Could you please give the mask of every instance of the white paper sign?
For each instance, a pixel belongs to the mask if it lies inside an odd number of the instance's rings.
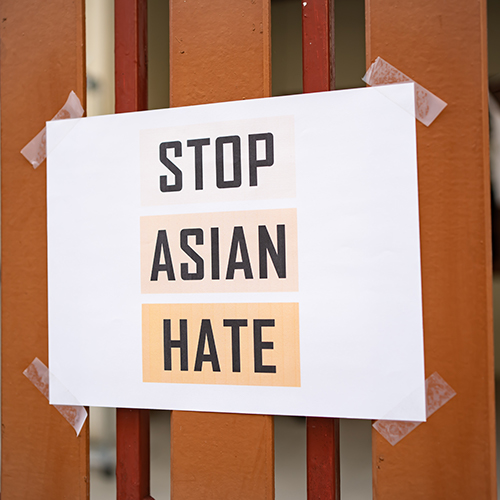
[[[404,109],[413,109],[413,83],[388,86],[383,92],[370,88],[216,104],[52,122],[48,123],[48,207],[49,355],[51,376],[59,381],[50,392],[50,403],[101,406],[425,421],[425,402],[415,118]]]

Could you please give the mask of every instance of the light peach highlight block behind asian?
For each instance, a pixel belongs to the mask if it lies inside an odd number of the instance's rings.
[[[249,211],[204,213],[141,217],[141,293],[212,293],[241,292],[285,292],[298,291],[297,216],[297,209],[274,209]],[[277,244],[277,225],[285,224],[286,258],[286,278],[279,278],[269,256],[266,256],[267,260],[268,278],[259,279],[259,249],[258,226],[265,225],[275,248]],[[196,245],[194,238],[189,240],[190,247],[204,259],[204,278],[200,280],[182,280],[180,271],[181,263],[187,263],[190,270],[194,269],[194,263],[180,247],[180,231],[185,228],[202,228],[204,237],[203,244]],[[243,227],[247,247],[253,275],[252,279],[247,279],[242,269],[236,269],[233,279],[226,279],[227,268],[233,233],[235,226]],[[157,281],[151,281],[152,268],[159,229],[167,231],[169,250],[172,258],[175,280],[168,280],[166,271],[159,272]],[[211,278],[211,230],[214,226],[219,228],[220,268],[220,278],[216,280]],[[165,263],[165,258],[162,254],[161,263]],[[238,251],[238,262],[242,256]]]

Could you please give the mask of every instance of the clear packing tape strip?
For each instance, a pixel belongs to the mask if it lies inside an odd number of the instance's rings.
[[[21,150],[21,153],[32,165],[35,169],[45,160],[47,155],[46,146],[46,126]],[[67,100],[63,107],[59,111],[51,120],[56,120],[72,118],[80,118],[84,115],[84,110],[79,99],[75,93],[71,91]]]
[[[457,394],[444,380],[436,371],[426,379],[426,416],[428,418]],[[378,420],[372,426],[393,446],[400,441],[423,422],[405,421]]]
[[[23,373],[44,396],[49,400],[49,380],[50,372],[46,365],[37,358],[35,358],[31,364],[25,369]],[[75,430],[78,437],[88,414],[86,410],[83,406],[79,405],[69,406],[71,405],[53,405]]]
[[[436,96],[380,57],[377,57],[362,79],[364,82],[373,87],[392,84],[411,82],[415,84],[415,110],[414,114],[415,118],[428,127],[434,121],[447,105],[443,100]]]

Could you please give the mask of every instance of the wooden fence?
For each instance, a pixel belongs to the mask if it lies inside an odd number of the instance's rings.
[[[458,394],[429,420],[394,447],[373,432],[373,490],[375,499],[496,499],[495,431],[491,294],[491,266],[489,201],[486,18],[486,0],[366,0],[367,66],[379,55],[444,100],[449,106],[430,128],[417,122],[426,370],[428,375],[437,370]],[[2,210],[2,499],[81,499],[89,497],[89,435],[87,422],[79,437],[24,377],[22,372],[36,356],[47,362],[47,278],[45,165],[33,170],[19,152],[58,110],[71,89],[85,100],[84,0],[3,0],[0,6],[1,41],[0,60]],[[171,107],[269,96],[271,91],[270,0],[170,0],[170,40]],[[171,421],[171,499],[226,499],[270,500],[274,498],[274,463],[273,418],[269,416],[210,414],[175,411]],[[115,0],[115,27],[116,113],[147,108],[147,79],[146,0]],[[149,496],[149,411],[118,409],[117,414],[117,498],[143,500]],[[311,92],[334,88],[333,3],[326,0],[303,1],[303,43],[304,91]],[[339,499],[338,420],[310,418],[307,423],[308,500]]]

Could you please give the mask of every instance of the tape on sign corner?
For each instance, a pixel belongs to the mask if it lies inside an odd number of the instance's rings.
[[[437,372],[435,372],[426,379],[426,416],[428,418],[457,394],[444,380]],[[404,421],[378,420],[372,426],[393,446],[399,442],[418,426],[426,422]]]
[[[428,127],[434,121],[448,104],[442,100],[380,57],[376,58],[362,79],[364,82],[373,87],[398,83],[407,83],[411,82],[415,84],[415,118]]]
[[[47,157],[46,145],[46,126],[21,150],[21,153],[32,165],[35,170]],[[84,110],[78,97],[72,90],[65,104],[52,119],[51,121],[70,118],[80,118],[84,115]]]
[[[49,382],[50,372],[46,365],[37,358],[35,358],[31,364],[25,369],[23,373],[44,396],[49,400]],[[53,405],[75,430],[78,437],[88,414],[85,408],[80,405]]]

